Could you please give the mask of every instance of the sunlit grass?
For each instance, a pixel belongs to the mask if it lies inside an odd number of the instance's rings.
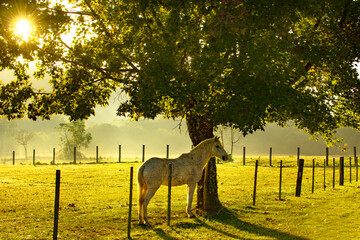
[[[331,239],[335,236],[340,239],[359,239],[360,233],[357,229],[360,222],[360,213],[357,198],[360,192],[360,184],[355,182],[355,169],[353,168],[353,184],[349,183],[348,174],[345,176],[345,187],[338,187],[338,175],[336,175],[336,188],[332,189],[332,167],[327,167],[326,191],[323,190],[323,171],[320,165],[316,170],[315,193],[311,194],[311,178],[312,170],[309,166],[305,168],[301,198],[294,197],[296,180],[296,167],[284,167],[283,176],[282,201],[278,196],[279,168],[263,165],[259,168],[256,206],[252,206],[254,167],[249,158],[249,165],[243,166],[239,162],[218,164],[219,197],[224,207],[216,219],[206,219],[200,216],[195,219],[187,219],[185,214],[186,194],[186,186],[173,187],[172,194],[171,228],[166,225],[167,187],[160,188],[149,205],[149,216],[152,227],[141,227],[137,225],[137,197],[136,170],[140,163],[128,163],[61,165],[43,165],[34,167],[30,165],[17,166],[1,165],[0,170],[0,215],[0,239],[50,239],[52,235],[55,182],[55,171],[61,169],[61,179],[59,233],[59,239],[125,239],[126,235],[129,189],[129,167],[134,166],[134,192],[131,236],[135,239],[227,239],[235,238],[244,239]],[[197,201],[195,196],[193,207]],[[349,173],[349,167],[344,172]]]

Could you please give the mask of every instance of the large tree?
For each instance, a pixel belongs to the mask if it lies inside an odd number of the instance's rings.
[[[274,122],[284,126],[290,120],[298,127],[315,136],[321,136],[331,143],[334,132],[339,127],[348,126],[359,129],[360,99],[360,82],[354,64],[359,62],[360,38],[360,2],[349,0],[302,1],[292,0],[226,0],[222,1],[200,0],[195,1],[125,0],[95,0],[69,1],[72,5],[48,5],[46,0],[8,1],[1,4],[1,69],[14,69],[17,79],[8,84],[2,84],[0,92],[0,114],[12,118],[21,118],[25,114],[34,120],[38,117],[47,118],[54,114],[66,114],[72,119],[84,119],[93,114],[95,105],[106,105],[112,92],[121,89],[129,98],[119,106],[118,115],[129,117],[136,120],[143,117],[152,119],[159,115],[168,118],[185,118],[189,134],[194,145],[207,138],[212,137],[214,128],[220,124],[235,127],[245,135],[264,128],[267,123]],[[216,213],[220,206],[217,191],[215,160],[211,160],[206,168],[205,185],[198,185],[198,207],[209,213]],[[11,16],[16,15],[20,8],[22,13],[30,16],[36,27],[33,37],[26,42],[18,40],[11,31]],[[26,61],[38,60],[37,77],[50,76],[51,91],[46,92],[32,87],[23,65],[18,60],[19,55]],[[76,35],[71,43],[65,41],[63,34],[69,32],[71,28],[76,29]]]

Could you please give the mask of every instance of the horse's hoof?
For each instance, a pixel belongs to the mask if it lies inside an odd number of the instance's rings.
[[[139,223],[139,226],[143,228],[147,228],[151,227],[151,225],[147,223]]]
[[[145,221],[139,221],[139,226],[146,227],[150,227],[151,225],[149,222]]]
[[[143,221],[139,221],[139,225],[142,226],[146,227],[151,225],[147,222]]]

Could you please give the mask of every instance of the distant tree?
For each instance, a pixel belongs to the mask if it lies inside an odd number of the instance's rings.
[[[16,141],[21,145],[24,147],[25,158],[26,160],[28,159],[28,155],[27,148],[29,141],[33,139],[34,135],[34,133],[27,130],[21,129],[23,130],[19,130],[19,131],[16,135]]]
[[[238,142],[240,140],[241,136],[241,132],[240,132],[233,126],[224,126],[222,125],[217,128],[218,135],[219,134],[220,134],[220,138],[222,143],[224,146],[229,145],[230,147],[230,153],[232,157],[234,150],[234,144]]]
[[[233,155],[234,149],[234,144],[238,142],[241,138],[241,133],[235,128],[233,127],[235,126],[231,126],[229,127],[230,129],[230,141],[231,147],[230,154]]]
[[[65,159],[70,159],[73,157],[74,153],[74,147],[76,147],[77,153],[80,157],[84,157],[84,156],[81,152],[81,148],[85,147],[86,149],[92,139],[91,133],[86,132],[85,126],[85,122],[83,121],[72,121],[74,122],[66,123],[61,123],[59,129],[61,134],[60,139],[61,150],[63,155]]]

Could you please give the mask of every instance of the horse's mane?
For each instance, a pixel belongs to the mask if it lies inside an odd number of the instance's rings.
[[[192,152],[190,152],[188,153],[184,153],[179,156],[179,158],[187,158],[185,157],[192,154],[189,154]]]
[[[203,145],[211,141],[212,140],[213,140],[217,137],[212,137],[214,138],[211,138],[204,140],[201,142],[190,151],[191,152],[195,151],[201,147]]]

